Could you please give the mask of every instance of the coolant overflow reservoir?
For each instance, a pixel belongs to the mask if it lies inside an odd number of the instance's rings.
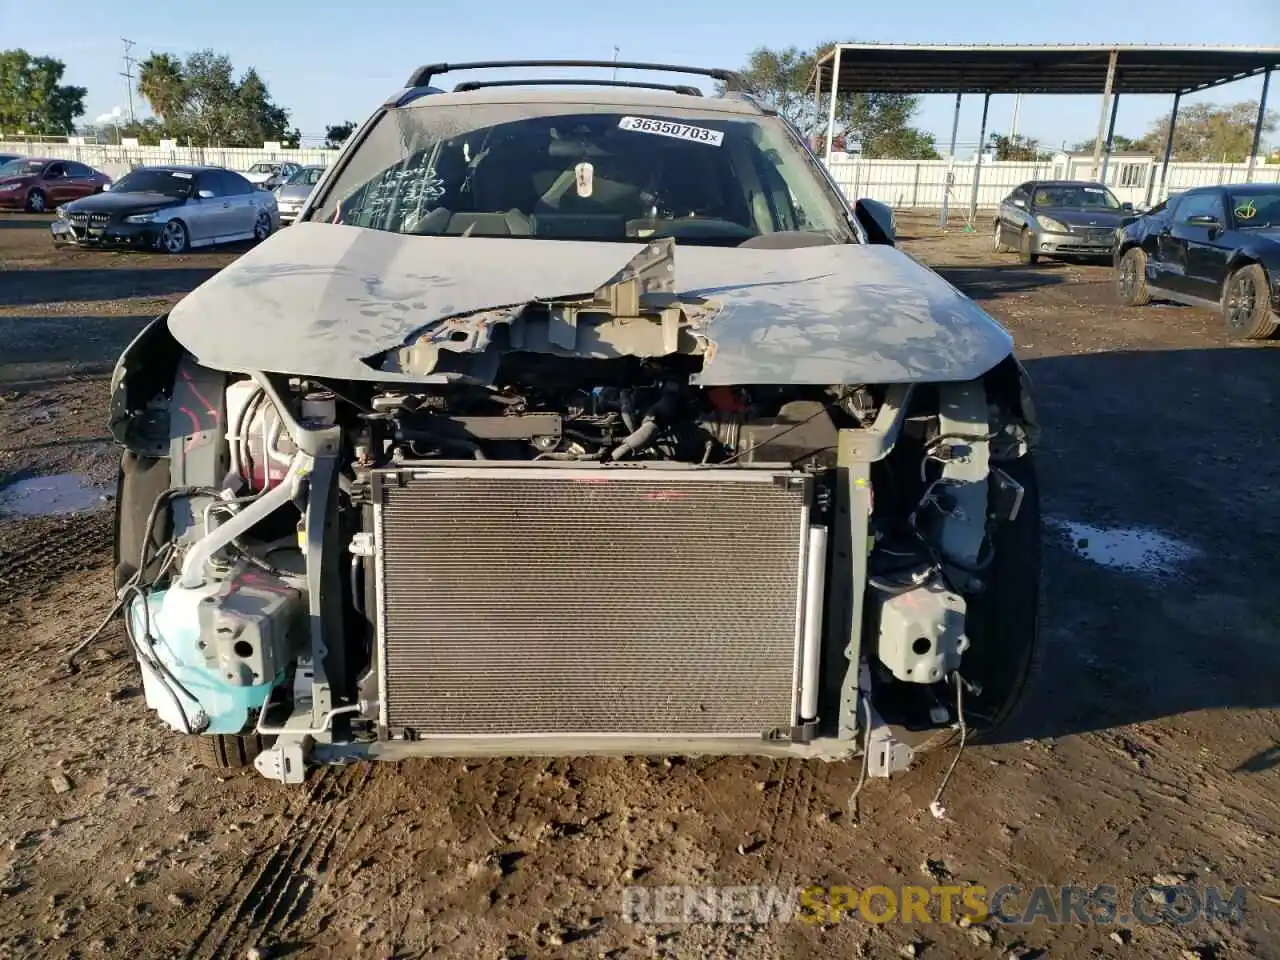
[[[327,425],[332,425],[336,419],[336,399],[333,393],[326,391],[316,391],[304,395],[301,406],[301,415],[304,420],[314,421]]]

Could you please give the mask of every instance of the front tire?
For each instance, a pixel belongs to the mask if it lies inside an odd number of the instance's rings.
[[[254,241],[258,243],[265,241],[272,231],[271,217],[269,213],[264,211],[259,213],[255,223],[254,234]]]
[[[992,242],[992,251],[995,253],[1005,253],[1009,252],[1009,247],[1002,239],[1002,224],[998,220],[994,223]]]
[[[39,188],[29,192],[27,199],[26,206],[27,211],[33,213],[43,213],[47,208],[46,198],[43,192]]]
[[[1232,335],[1251,340],[1259,340],[1271,338],[1280,326],[1280,320],[1270,308],[1267,274],[1259,264],[1248,264],[1231,273],[1225,285],[1222,301],[1223,316]]]
[[[1034,250],[1034,241],[1031,232],[1025,229],[1021,232],[1019,247],[1021,260],[1024,264],[1031,265],[1037,264],[1040,258],[1040,254]]]
[[[157,244],[160,250],[171,255],[187,252],[190,247],[189,233],[184,223],[179,220],[170,220],[163,227]]]
[[[274,738],[266,737],[256,734],[247,735],[201,735],[197,736],[196,753],[198,762],[207,767],[218,770],[240,770],[252,766],[255,758],[271,745]]]
[[[1148,258],[1141,247],[1132,247],[1123,254],[1120,260],[1117,281],[1118,291],[1121,301],[1126,305],[1135,307],[1145,305],[1151,301],[1146,276]]]

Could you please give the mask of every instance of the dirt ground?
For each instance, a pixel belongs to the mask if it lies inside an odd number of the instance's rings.
[[[933,265],[1009,327],[1037,385],[1046,530],[1045,664],[1017,737],[965,751],[945,799],[949,817],[935,821],[927,807],[953,753],[928,754],[908,773],[866,787],[856,824],[844,811],[857,774],[850,766],[755,760],[419,761],[318,771],[294,789],[250,775],[225,779],[194,764],[186,747],[145,709],[117,627],[109,628],[78,675],[64,674],[65,651],[101,619],[111,602],[107,571],[115,451],[104,441],[107,375],[117,354],[145,322],[235,256],[234,252],[180,256],[51,250],[46,221],[14,215],[0,220],[0,687],[7,731],[0,748],[0,957],[247,957],[556,957],[1067,957],[1280,958],[1280,908],[1258,896],[1280,897],[1280,478],[1280,352],[1230,343],[1218,318],[1195,309],[1118,307],[1108,267],[1050,262],[1029,268],[989,251],[985,231],[939,233],[927,218],[903,217],[904,248]],[[1244,920],[1146,926],[869,923],[653,926],[622,922],[624,884],[795,885],[1021,884],[1115,884],[1124,893],[1155,878],[1249,889]],[[87,478],[79,513],[23,520],[14,483],[70,472]],[[1099,563],[1115,530],[1139,527],[1167,555],[1133,571]]]

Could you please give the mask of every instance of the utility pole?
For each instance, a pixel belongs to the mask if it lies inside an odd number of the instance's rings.
[[[619,51],[619,45],[613,45],[613,61],[614,65],[612,78],[615,82],[617,79],[617,66]]]
[[[123,56],[124,68],[120,75],[126,79],[127,84],[128,107],[130,124],[135,123],[135,117],[132,93],[135,76],[132,69],[137,63],[130,53],[135,44],[132,40],[121,38],[124,45],[124,52]]]
[[[1014,97],[1010,136],[1011,143],[1016,143],[1018,136],[1019,130],[1020,110],[1022,97],[1022,93],[1016,93]]]

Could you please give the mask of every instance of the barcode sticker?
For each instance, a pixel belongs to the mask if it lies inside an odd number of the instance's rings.
[[[721,131],[687,124],[645,117],[624,116],[619,123],[619,128],[625,130],[659,135],[717,147],[722,145],[724,135]]]

